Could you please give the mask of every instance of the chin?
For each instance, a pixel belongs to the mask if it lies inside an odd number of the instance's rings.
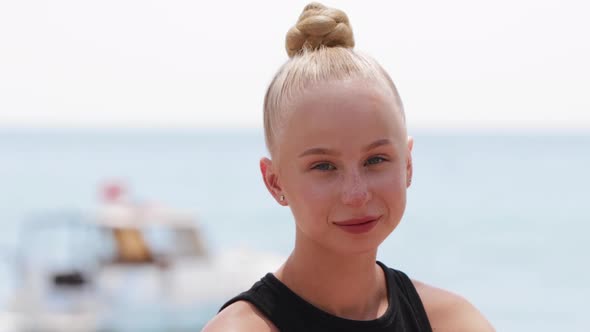
[[[376,253],[378,249],[378,245],[376,246],[369,247],[363,248],[364,247],[354,248],[347,248],[343,250],[346,250],[342,252],[342,254],[349,255],[363,255],[374,254]]]
[[[384,234],[379,234],[376,233],[371,235],[364,238],[348,239],[344,240],[340,239],[338,244],[338,248],[334,250],[346,255],[358,255],[374,253],[376,252],[381,244],[387,237],[390,233]]]

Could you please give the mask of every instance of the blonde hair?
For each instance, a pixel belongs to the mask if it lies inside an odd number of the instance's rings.
[[[318,3],[310,3],[304,9],[298,20],[297,24],[288,31],[286,38],[286,49],[290,58],[279,70],[271,82],[267,90],[264,102],[264,124],[266,145],[272,155],[275,148],[276,137],[284,124],[287,111],[287,105],[307,88],[319,83],[342,80],[359,79],[390,87],[397,102],[403,117],[403,107],[397,90],[391,78],[376,60],[353,49],[355,43],[351,27],[347,15],[341,10],[326,7]]]

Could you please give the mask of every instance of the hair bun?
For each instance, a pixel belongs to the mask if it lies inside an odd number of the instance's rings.
[[[290,58],[305,49],[316,49],[323,45],[329,47],[339,47],[354,48],[354,40],[352,30],[347,15],[341,10],[326,7],[318,3],[310,3],[304,9],[296,25],[289,30],[286,37],[286,49]]]

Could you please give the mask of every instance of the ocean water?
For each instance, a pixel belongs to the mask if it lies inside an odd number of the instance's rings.
[[[451,290],[466,297],[483,312],[499,331],[590,331],[587,300],[590,296],[590,265],[587,260],[590,250],[590,135],[462,133],[444,134],[419,132],[414,134],[414,180],[408,195],[408,206],[401,224],[380,248],[379,259],[389,265],[403,270],[416,279]],[[203,227],[210,250],[214,252],[237,246],[287,255],[293,243],[294,226],[288,209],[279,207],[268,195],[259,174],[258,159],[266,153],[260,131],[235,131],[11,130],[0,130],[0,259],[7,260],[19,247],[19,229],[28,216],[37,212],[66,210],[91,211],[99,206],[98,188],[106,179],[124,179],[137,201],[156,201],[193,212]],[[9,291],[11,282],[5,269],[0,268],[0,298]],[[220,303],[210,303],[207,310],[193,313],[196,320],[207,321]]]

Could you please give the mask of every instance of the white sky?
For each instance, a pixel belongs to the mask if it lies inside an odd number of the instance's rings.
[[[295,22],[306,1],[283,1],[107,0],[95,1],[73,0],[0,0],[0,127],[260,127],[264,91],[273,74],[287,57],[284,47],[284,34]],[[353,26],[358,49],[376,57],[396,81],[405,104],[410,128],[525,128],[590,129],[590,2],[582,0],[505,0],[341,1],[331,0],[324,4],[346,10]]]

